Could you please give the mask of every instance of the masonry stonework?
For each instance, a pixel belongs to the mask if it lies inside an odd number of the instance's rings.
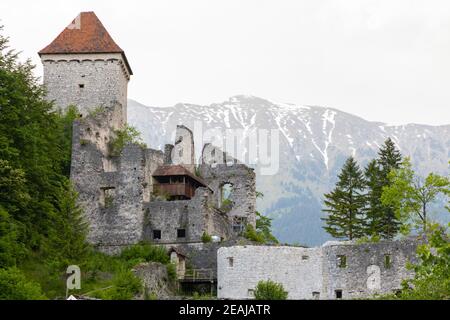
[[[250,299],[257,284],[262,280],[271,280],[282,284],[289,295],[288,299],[344,299],[365,298],[378,294],[394,293],[401,288],[401,281],[413,277],[413,272],[406,268],[408,262],[416,263],[417,240],[403,240],[401,241],[385,241],[377,243],[358,244],[349,242],[331,242],[317,248],[282,247],[276,246],[239,246],[219,249],[217,258],[218,268],[218,298],[225,299]]]

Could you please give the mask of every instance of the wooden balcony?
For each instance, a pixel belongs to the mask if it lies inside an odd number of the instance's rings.
[[[158,184],[154,186],[156,192],[161,195],[167,195],[171,197],[191,199],[195,194],[195,188],[191,184],[183,183],[175,183],[171,184]]]

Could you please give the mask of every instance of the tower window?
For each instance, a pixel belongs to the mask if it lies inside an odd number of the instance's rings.
[[[336,299],[342,299],[343,295],[342,290],[335,290],[335,295]]]
[[[186,236],[186,230],[184,229],[177,229],[177,238],[185,238]]]
[[[153,239],[156,240],[160,240],[161,238],[161,230],[153,230]]]
[[[80,89],[84,89],[85,85],[83,84],[79,84],[79,87]]]
[[[347,266],[347,257],[344,255],[338,255],[337,257],[338,267],[341,268],[346,268]]]
[[[234,258],[233,257],[229,257],[227,258],[228,260],[229,267],[233,267],[234,263]]]

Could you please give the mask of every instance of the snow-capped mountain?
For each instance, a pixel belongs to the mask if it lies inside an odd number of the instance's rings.
[[[164,144],[172,142],[176,124],[183,124],[191,128],[200,124],[203,130],[217,129],[223,132],[227,129],[240,129],[239,133],[240,139],[246,139],[253,133],[260,129],[276,129],[279,133],[279,171],[274,175],[262,175],[257,173],[257,190],[264,194],[264,198],[258,201],[258,210],[273,218],[274,233],[282,242],[299,243],[309,245],[319,245],[330,238],[322,228],[322,195],[333,187],[338,173],[347,157],[353,154],[363,167],[375,154],[388,136],[396,142],[404,156],[410,156],[418,172],[423,175],[431,171],[448,175],[448,161],[450,157],[450,125],[438,126],[415,125],[392,126],[376,122],[371,122],[350,114],[335,109],[312,106],[305,106],[273,102],[253,96],[235,96],[224,102],[205,106],[189,104],[179,104],[168,108],[148,107],[130,99],[128,109],[128,122],[140,131],[145,142],[152,148],[163,149]],[[201,146],[196,140],[196,155],[200,156]],[[248,153],[248,144],[244,151]]]

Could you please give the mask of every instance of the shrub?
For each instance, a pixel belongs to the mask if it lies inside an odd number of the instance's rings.
[[[173,283],[177,280],[177,274],[176,265],[174,263],[170,263],[168,264],[167,265],[167,270],[169,281]]]
[[[286,300],[288,296],[288,292],[284,290],[282,284],[274,282],[270,280],[266,281],[260,281],[255,289],[254,294],[256,300]]]
[[[211,235],[207,234],[209,233],[204,232],[201,239],[203,243],[208,243],[212,242],[212,238]]]
[[[0,300],[42,300],[46,297],[42,294],[40,285],[38,283],[27,280],[25,276],[19,269],[15,268],[11,268],[7,269],[0,269]]]
[[[124,129],[115,131],[115,136],[111,140],[109,144],[109,156],[119,156],[125,146],[130,143],[137,144],[144,148],[147,146],[141,140],[139,131],[133,127],[127,125]]]
[[[99,298],[106,300],[130,300],[140,293],[142,289],[142,284],[140,279],[135,276],[132,272],[127,270],[118,272],[114,277],[112,281],[112,288],[102,291],[100,291],[95,295]]]
[[[123,250],[120,256],[121,259],[127,262],[127,264],[131,267],[143,262],[158,262],[163,264],[167,264],[170,262],[170,258],[165,249],[162,247],[144,243],[131,246]]]
[[[247,239],[258,243],[265,243],[265,241],[264,236],[260,233],[258,233],[252,225],[247,225],[243,236]]]

